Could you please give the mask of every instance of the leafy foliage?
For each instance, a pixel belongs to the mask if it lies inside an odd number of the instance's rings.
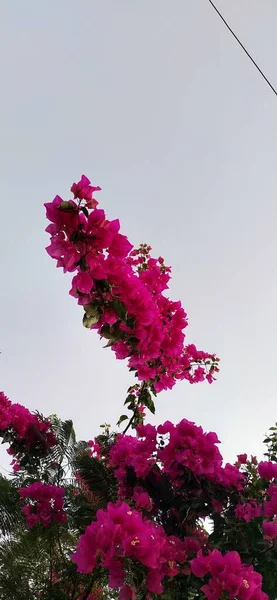
[[[39,466],[35,463],[34,473],[22,470],[8,478],[0,474],[0,529],[1,533],[0,552],[0,598],[4,600],[32,600],[39,598],[43,600],[74,600],[97,587],[99,576],[101,580],[101,586],[107,583],[105,575],[98,569],[93,576],[79,576],[71,557],[80,534],[94,517],[99,507],[104,505],[108,498],[114,498],[115,482],[112,472],[108,471],[95,459],[89,455],[89,445],[85,442],[77,442],[72,422],[68,420],[63,422],[54,414],[51,418],[57,442],[56,446],[51,448],[46,458],[41,460]],[[47,529],[40,525],[28,530],[21,508],[18,489],[29,484],[38,479],[51,484],[61,485],[66,488],[66,510],[68,517],[67,524],[52,523]],[[94,501],[89,497],[80,484],[80,474],[94,494]]]
[[[1,535],[5,537],[9,535],[13,530],[16,527],[22,526],[23,522],[23,517],[20,508],[19,496],[17,491],[14,485],[12,480],[7,478],[0,474],[0,529]]]

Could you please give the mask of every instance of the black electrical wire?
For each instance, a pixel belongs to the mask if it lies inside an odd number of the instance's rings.
[[[245,47],[231,28],[220,12],[216,6],[212,1],[213,0],[208,0],[211,5],[217,13],[220,18],[241,47],[251,61],[269,86],[276,96],[277,96],[277,92],[276,90],[270,82],[263,72],[249,53],[246,49]]]

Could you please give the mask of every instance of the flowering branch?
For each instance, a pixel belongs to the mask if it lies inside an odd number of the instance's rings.
[[[187,316],[180,302],[173,302],[164,295],[170,278],[170,268],[165,266],[163,258],[153,259],[150,253],[152,247],[142,244],[138,249],[134,250],[128,239],[119,232],[119,220],[108,221],[103,210],[97,208],[97,203],[92,194],[101,188],[92,186],[86,177],[82,176],[81,180],[70,188],[74,195],[74,200],[65,201],[57,195],[52,202],[45,205],[47,217],[51,223],[46,230],[51,235],[51,242],[47,249],[50,256],[57,260],[57,266],[63,268],[64,272],[75,272],[70,293],[84,309],[83,323],[85,327],[97,330],[101,338],[107,339],[107,346],[111,347],[118,359],[128,358],[128,365],[140,382],[146,382],[155,393],[172,388],[178,380],[187,379],[191,384],[206,380],[211,383],[218,369],[218,358],[213,354],[197,350],[193,344],[184,345],[185,335],[183,331],[188,325]]]

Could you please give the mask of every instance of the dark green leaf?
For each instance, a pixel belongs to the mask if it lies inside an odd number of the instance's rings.
[[[124,321],[126,318],[126,310],[125,306],[122,302],[117,299],[114,299],[112,303],[112,307],[113,307],[116,313],[119,317],[120,319]]]
[[[123,414],[124,415],[121,415],[117,423],[118,426],[123,422],[128,419],[128,416]]]
[[[124,403],[124,405],[128,404],[129,403],[133,406],[135,402],[136,398],[137,397],[133,394],[129,394],[126,399]]]
[[[144,389],[140,396],[140,404],[145,406],[149,409],[152,414],[155,414],[155,405],[153,400],[151,394],[148,389]]]
[[[82,206],[81,209],[84,215],[88,218],[89,214],[88,209],[84,206]]]

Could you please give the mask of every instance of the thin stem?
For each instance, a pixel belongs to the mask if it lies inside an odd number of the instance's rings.
[[[133,414],[130,420],[129,421],[128,425],[126,427],[123,432],[123,435],[125,435],[129,428],[130,428],[134,421],[136,416],[137,416],[138,409],[137,406],[134,410]]]
[[[129,422],[123,432],[123,434],[124,436],[133,423],[137,415],[138,411],[138,405],[137,405],[134,410],[133,414]],[[140,396],[140,398],[144,390],[147,386],[147,383],[148,382],[144,381],[141,387]]]

